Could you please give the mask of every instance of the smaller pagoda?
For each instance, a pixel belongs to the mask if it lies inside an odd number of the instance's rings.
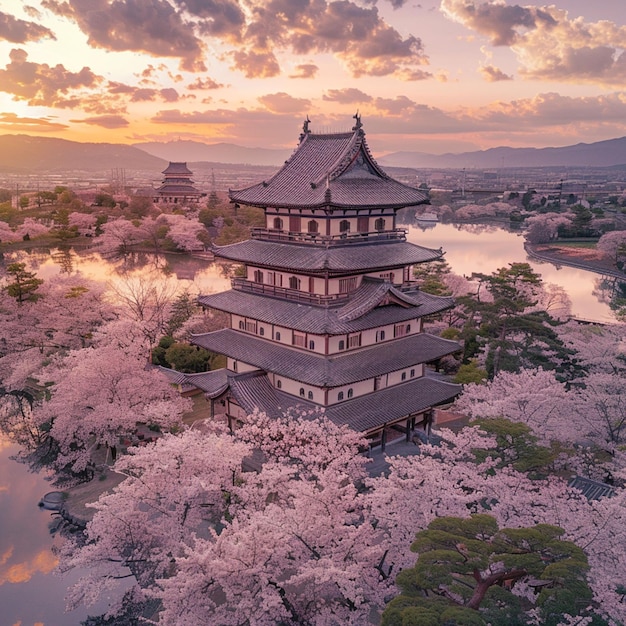
[[[161,185],[156,191],[154,198],[155,203],[179,204],[184,205],[192,203],[197,204],[204,195],[194,187],[194,182],[190,177],[194,174],[188,168],[186,162],[170,162],[167,168],[163,171],[164,179]]]

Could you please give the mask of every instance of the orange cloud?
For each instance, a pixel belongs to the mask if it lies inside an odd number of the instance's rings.
[[[13,113],[0,113],[0,130],[7,132],[32,132],[43,133],[60,131],[69,128],[68,125],[57,122],[52,122],[47,118],[41,118],[21,117]]]
[[[83,67],[81,71],[76,73],[69,71],[61,64],[52,67],[47,64],[29,63],[27,51],[20,49],[13,49],[10,53],[10,62],[5,69],[0,70],[0,90],[12,94],[16,100],[26,100],[30,104],[36,106],[49,106],[54,107],[70,91],[85,87],[95,87],[103,80],[94,74],[88,67]]]
[[[0,558],[0,585],[7,583],[23,583],[29,581],[33,575],[40,573],[48,574],[57,566],[58,560],[49,550],[45,550],[38,553],[31,559],[23,563],[11,565],[7,564],[12,554],[12,548],[9,548]]]
[[[80,119],[75,119],[69,120],[73,123],[82,123],[90,125],[94,125],[109,129],[123,128],[129,126],[129,123],[127,119],[120,115],[100,115],[102,116],[97,116]]]

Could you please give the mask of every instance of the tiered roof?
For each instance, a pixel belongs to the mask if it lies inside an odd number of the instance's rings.
[[[193,172],[187,168],[186,162],[170,162],[167,168],[162,172],[165,176],[163,183],[156,191],[163,196],[198,196],[203,195],[193,185],[193,181],[189,178]]]
[[[350,133],[316,134],[309,131],[306,125],[298,147],[280,170],[269,179],[241,190],[229,190],[231,201],[252,206],[282,208],[356,208],[360,209],[375,208],[399,208],[418,205],[428,202],[428,196],[425,192],[406,185],[389,177],[376,162],[370,153],[361,124],[357,122]]]
[[[224,246],[213,248],[215,255],[222,258],[263,267],[282,269],[299,272],[317,272],[329,270],[336,272],[356,272],[392,268],[440,259],[443,251],[422,247],[405,241],[377,242],[331,246],[327,247],[293,243],[283,243],[257,239],[253,239]]]
[[[349,299],[333,306],[303,306],[300,302],[258,294],[249,293],[235,289],[220,293],[202,296],[198,299],[201,305],[238,315],[253,314],[254,318],[262,322],[315,334],[327,334],[334,335],[361,331],[441,312],[453,306],[454,302],[452,298],[431,295],[416,289],[402,293],[388,282],[366,278],[361,286]],[[382,307],[378,306],[387,295],[398,300]]]
[[[423,363],[427,363],[459,350],[458,343],[423,333],[414,334],[330,357],[295,348],[230,329],[223,329],[207,334],[193,336],[193,343],[210,351],[226,355],[234,359],[297,381],[320,387],[333,387],[350,384]]]
[[[192,176],[192,171],[188,169],[186,162],[169,162],[168,166],[162,173],[166,175],[188,176]]]
[[[422,377],[404,383],[399,386],[388,387],[368,395],[356,397],[325,408],[324,415],[337,425],[347,425],[358,432],[367,433],[381,428],[381,427],[449,400],[460,392],[461,386],[445,382],[439,379],[430,377]],[[297,399],[273,387],[265,373],[256,371],[229,377],[230,390],[238,403],[245,411],[252,412],[255,408],[273,417],[278,417],[291,407],[305,411],[314,411],[320,407],[314,403],[301,398]]]

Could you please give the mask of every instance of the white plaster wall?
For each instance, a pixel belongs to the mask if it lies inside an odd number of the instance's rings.
[[[287,328],[278,326],[274,326],[274,333],[273,340],[278,343],[288,345],[290,346],[292,341],[292,330]],[[280,333],[280,338],[279,341],[276,337],[276,333]]]
[[[328,399],[328,405],[335,404],[348,400],[348,390],[353,389],[353,395],[350,399],[367,394],[373,391],[374,387],[374,379],[366,379],[368,380],[356,382],[352,384],[339,387],[329,390]],[[339,391],[344,393],[344,399],[341,401],[338,400]]]
[[[324,392],[321,388],[305,384],[282,376],[274,375],[273,382],[275,387],[278,388],[278,380],[281,384],[280,390],[297,398],[301,398],[307,400],[320,404],[324,404]],[[304,396],[300,396],[300,389],[304,388]],[[313,392],[313,399],[309,398],[309,392]]]
[[[388,386],[392,386],[398,384],[421,377],[424,373],[424,364],[418,364],[413,366],[405,368],[389,373],[388,378]],[[404,382],[402,379],[402,374],[404,371],[406,374],[406,379]],[[415,370],[415,374],[412,378],[410,375],[411,370]]]
[[[227,368],[238,373],[241,373],[260,370],[258,368],[250,364],[227,357]]]

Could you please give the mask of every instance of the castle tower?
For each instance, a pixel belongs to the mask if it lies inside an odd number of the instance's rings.
[[[170,162],[167,168],[163,171],[164,179],[161,185],[156,191],[154,202],[159,202],[184,205],[191,203],[198,203],[203,194],[194,187],[193,180],[191,179],[192,171],[187,168],[186,162]]]
[[[350,133],[314,134],[306,120],[297,149],[274,176],[250,187],[228,192],[232,202],[264,209],[266,227],[253,230],[251,240],[214,248],[215,256],[244,265],[246,276],[233,279],[231,291],[199,297],[201,305],[229,313],[229,328],[193,337],[194,344],[227,356],[227,368],[203,376],[206,397],[224,399],[225,412],[232,426],[256,408],[274,416],[289,409],[304,410],[322,408],[329,419],[365,434],[373,445],[384,445],[390,436],[409,436],[417,426],[428,427],[433,406],[452,400],[461,388],[428,375],[425,365],[460,349],[458,344],[423,332],[422,318],[453,306],[453,299],[421,293],[413,279],[413,265],[439,259],[443,253],[406,242],[406,231],[396,227],[396,210],[429,202],[426,193],[390,178],[370,155],[359,115]]]

